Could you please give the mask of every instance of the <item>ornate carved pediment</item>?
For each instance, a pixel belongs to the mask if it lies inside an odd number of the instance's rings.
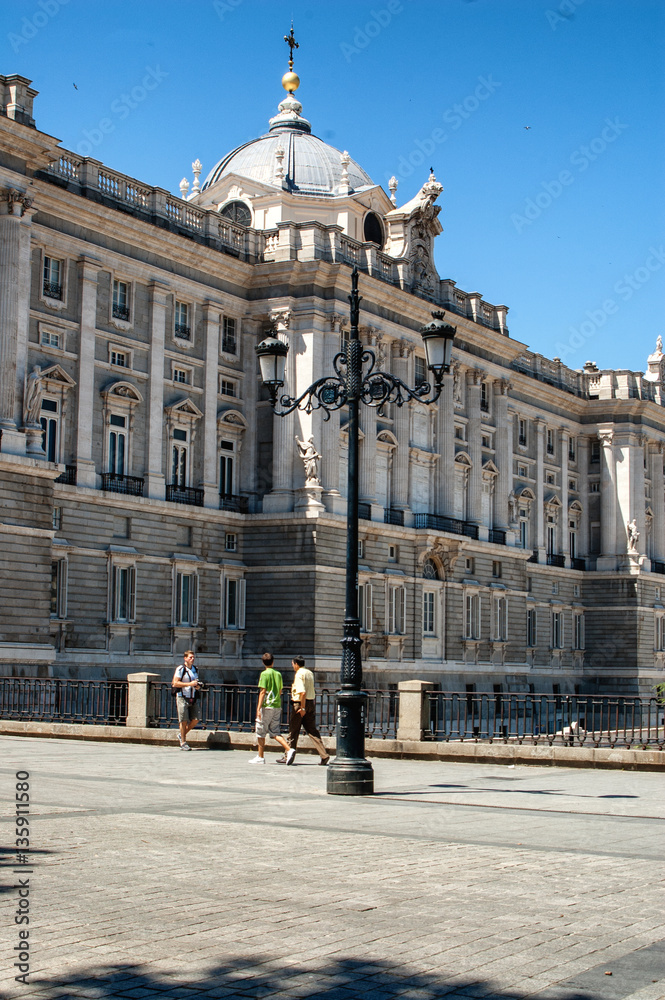
[[[559,508],[563,507],[561,501],[557,494],[550,492],[545,495],[544,500],[545,506]]]
[[[179,417],[183,417],[197,420],[204,416],[202,412],[190,398],[186,397],[173,404],[165,407],[165,413],[172,419]]]
[[[459,451],[455,456],[455,463],[468,468],[472,467],[472,462],[468,454],[464,451]]]
[[[580,515],[583,511],[582,503],[578,500],[574,500],[569,503],[568,511],[572,514]]]
[[[143,397],[139,390],[132,383],[125,381],[119,381],[108,384],[101,392],[103,398],[108,402],[114,399],[121,399],[131,404],[142,403]]]
[[[243,431],[247,429],[248,425],[247,421],[243,414],[238,410],[232,409],[228,409],[219,413],[217,419],[218,427],[230,426]]]
[[[76,387],[76,383],[60,365],[56,364],[48,368],[42,370],[41,375],[49,391],[51,391],[55,388],[60,388],[66,390]]]
[[[492,460],[488,460],[483,464],[482,469],[483,475],[491,477],[497,476],[500,472]]]
[[[528,486],[524,485],[520,485],[515,488],[514,493],[516,497],[520,502],[525,501],[533,501],[536,499],[534,491]]]

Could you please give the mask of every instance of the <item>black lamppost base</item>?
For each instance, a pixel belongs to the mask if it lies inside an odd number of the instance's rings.
[[[327,768],[327,793],[341,795],[372,795],[374,791],[374,777],[372,765],[369,761],[363,758],[345,758],[340,760],[334,759]]]

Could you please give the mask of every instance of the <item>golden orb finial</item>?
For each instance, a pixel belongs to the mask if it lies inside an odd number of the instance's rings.
[[[282,76],[282,86],[288,93],[292,93],[296,91],[300,84],[300,78],[296,73],[291,70]]]

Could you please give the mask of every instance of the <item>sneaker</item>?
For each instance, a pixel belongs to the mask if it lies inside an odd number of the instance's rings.
[[[327,756],[325,757],[320,759],[319,764],[321,766],[327,766],[331,757]]]
[[[258,755],[248,761],[249,764],[265,764],[265,758]]]
[[[296,754],[295,748],[291,748],[286,755],[285,761],[286,765],[292,765]]]
[[[191,747],[185,742],[181,742],[180,745],[180,749],[186,751],[190,751]]]
[[[276,759],[275,763],[278,764],[286,764],[286,755],[285,755],[281,757],[277,759]]]

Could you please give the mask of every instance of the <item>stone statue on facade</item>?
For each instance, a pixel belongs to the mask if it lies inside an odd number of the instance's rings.
[[[518,498],[512,490],[508,497],[508,508],[509,524],[512,526],[516,525],[518,521]]]
[[[636,520],[633,518],[627,525],[628,550],[631,552],[636,552],[640,533],[637,528]]]
[[[26,382],[23,411],[23,418],[24,426],[39,426],[41,407],[44,390],[44,382],[41,372],[40,366],[35,365]]]
[[[319,473],[319,463],[322,457],[316,450],[313,443],[313,438],[311,435],[307,442],[301,441],[296,437],[296,442],[298,447],[299,455],[303,462],[305,471],[306,486],[313,485],[320,486],[321,484]]]

